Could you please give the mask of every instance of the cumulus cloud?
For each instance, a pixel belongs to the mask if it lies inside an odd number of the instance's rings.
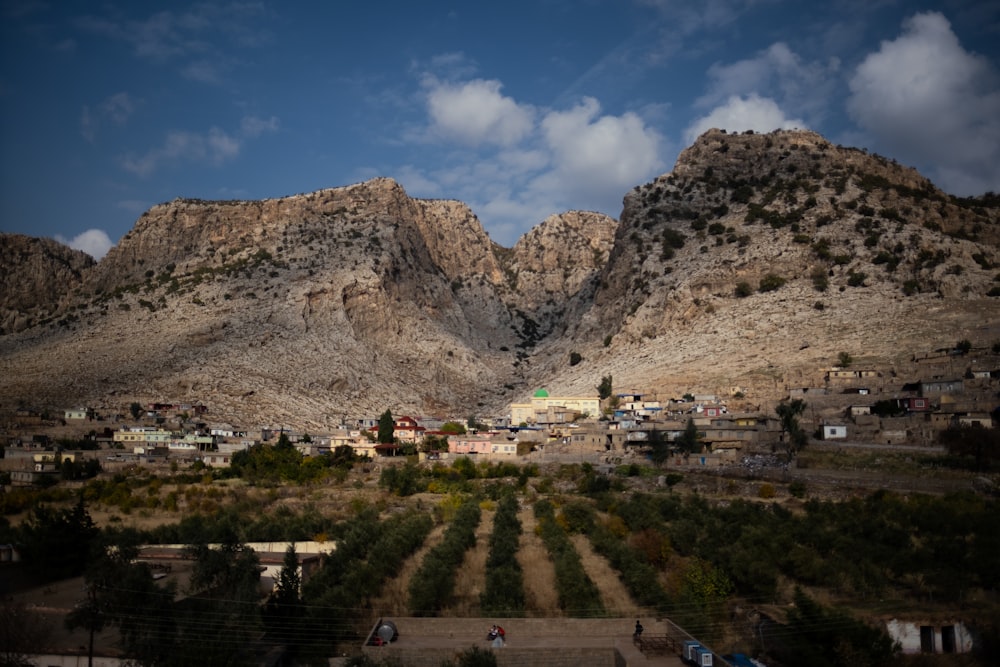
[[[751,130],[758,132],[768,132],[778,129],[806,128],[806,123],[800,119],[788,118],[775,101],[755,94],[744,96],[732,96],[723,104],[715,108],[706,115],[695,120],[684,132],[685,141],[689,144],[708,129],[715,128],[736,132]]]
[[[165,163],[188,162],[208,164],[217,166],[238,156],[245,140],[259,137],[263,133],[277,130],[280,121],[275,117],[264,119],[249,115],[242,120],[240,132],[236,136],[214,126],[206,133],[177,130],[168,133],[162,145],[154,148],[139,156],[127,155],[121,158],[121,163],[124,169],[139,176],[147,177]]]
[[[835,59],[823,63],[805,61],[784,43],[778,42],[752,57],[729,64],[714,64],[708,69],[709,84],[707,92],[696,100],[695,106],[699,108],[713,107],[735,96],[755,95],[773,99],[783,108],[795,114],[806,115],[816,122],[822,116],[830,101],[836,81],[833,75],[839,70],[839,61]]]
[[[445,138],[457,140],[468,145],[490,144],[511,145],[520,141],[532,130],[534,111],[530,106],[520,105],[511,98],[502,95],[500,81],[479,79],[458,84],[453,84],[429,79],[424,82],[427,87],[427,105],[432,123],[431,131]]]
[[[860,64],[849,82],[851,93],[847,106],[850,115],[870,137],[874,149],[896,155],[902,160],[926,166],[941,186],[958,195],[982,194],[986,190],[1000,190],[1000,87],[997,74],[986,59],[964,50],[947,20],[941,13],[929,12],[915,15],[904,22],[902,33],[897,39],[883,42],[879,50],[867,56]]]
[[[554,111],[547,114],[540,124],[545,142],[552,153],[554,168],[534,186],[558,191],[591,206],[613,197],[621,198],[627,190],[651,175],[653,171],[663,167],[659,155],[660,135],[646,125],[638,115],[628,112],[620,116],[601,115],[598,100],[587,98],[569,111]]]
[[[69,240],[59,235],[55,237],[57,241],[72,248],[86,253],[90,255],[95,259],[100,260],[109,250],[114,244],[106,232],[99,229],[90,229]]]
[[[615,216],[620,213],[622,198],[630,188],[657,174],[664,167],[660,157],[662,137],[636,113],[604,114],[597,99],[586,98],[568,109],[542,111],[503,95],[498,81],[480,79],[443,83],[433,77],[425,77],[427,130],[410,138],[424,143],[435,142],[449,153],[448,167],[424,169],[409,165],[397,171],[396,177],[414,196],[453,197],[469,203],[495,240],[511,246],[520,235],[551,214],[577,208],[591,209]]]

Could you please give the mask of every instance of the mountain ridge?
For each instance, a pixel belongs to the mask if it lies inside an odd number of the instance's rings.
[[[497,414],[541,385],[557,393],[593,393],[602,376],[613,375],[616,386],[651,393],[741,393],[752,407],[778,400],[793,384],[815,382],[816,368],[832,365],[840,350],[880,368],[900,370],[912,354],[967,338],[985,346],[999,339],[997,202],[993,196],[963,201],[944,195],[916,171],[806,131],[730,134],[713,129],[682,152],[673,170],[625,194],[621,219],[576,210],[549,217],[507,249],[492,242],[471,210],[459,201],[411,199],[397,182],[385,178],[278,199],[224,202],[179,199],[150,208],[104,259],[69,272],[60,295],[36,289],[37,301],[25,300],[25,288],[7,281],[0,292],[0,358],[10,372],[0,386],[0,406],[37,402],[48,405],[103,404],[133,400],[201,400],[219,420],[250,424],[283,423],[321,429],[349,417],[396,411],[433,415]],[[0,249],[17,267],[43,265],[10,251],[15,242],[4,235]]]

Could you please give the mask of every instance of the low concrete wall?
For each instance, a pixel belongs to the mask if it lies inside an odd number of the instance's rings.
[[[526,666],[537,667],[626,667],[637,665],[681,665],[679,658],[674,656],[646,657],[631,642],[636,618],[573,619],[565,618],[405,618],[387,617],[397,628],[399,635],[397,640],[386,646],[363,646],[363,652],[372,658],[392,661],[410,667],[439,667],[473,647],[492,650],[500,667]],[[494,623],[505,629],[507,640],[503,648],[491,648],[485,636]],[[666,622],[642,618],[646,634],[663,634],[667,631]]]

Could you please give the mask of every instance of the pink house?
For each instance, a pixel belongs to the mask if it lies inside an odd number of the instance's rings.
[[[448,450],[450,454],[455,454],[459,455],[468,454],[490,454],[492,451],[492,442],[490,436],[486,435],[470,435],[454,436],[448,437]]]

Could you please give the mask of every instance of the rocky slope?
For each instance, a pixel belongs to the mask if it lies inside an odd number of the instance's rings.
[[[89,255],[69,248],[51,239],[36,238],[15,234],[0,234],[0,294],[0,335],[28,327],[30,322],[57,312],[67,290],[80,286],[83,273],[94,265],[94,260]]]
[[[966,338],[983,349],[1000,340],[1000,258],[996,198],[962,201],[946,196],[916,172],[855,149],[838,147],[810,132],[732,135],[712,130],[681,155],[673,171],[627,193],[620,222],[595,213],[571,212],[546,219],[508,250],[492,243],[471,211],[461,202],[414,200],[389,178],[273,200],[221,202],[178,200],[153,207],[102,261],[93,265],[51,242],[34,240],[36,251],[12,253],[29,241],[4,236],[0,247],[22,281],[0,283],[0,306],[5,334],[0,339],[0,406],[126,405],[130,400],[199,400],[209,405],[214,419],[254,426],[279,423],[313,429],[381,411],[443,415],[496,414],[543,384],[553,393],[592,393],[603,375],[613,375],[615,387],[659,394],[743,392],[751,404],[768,404],[795,386],[809,384],[844,351],[866,364],[899,371],[912,355]],[[47,281],[45,253],[67,259],[58,277]]]

